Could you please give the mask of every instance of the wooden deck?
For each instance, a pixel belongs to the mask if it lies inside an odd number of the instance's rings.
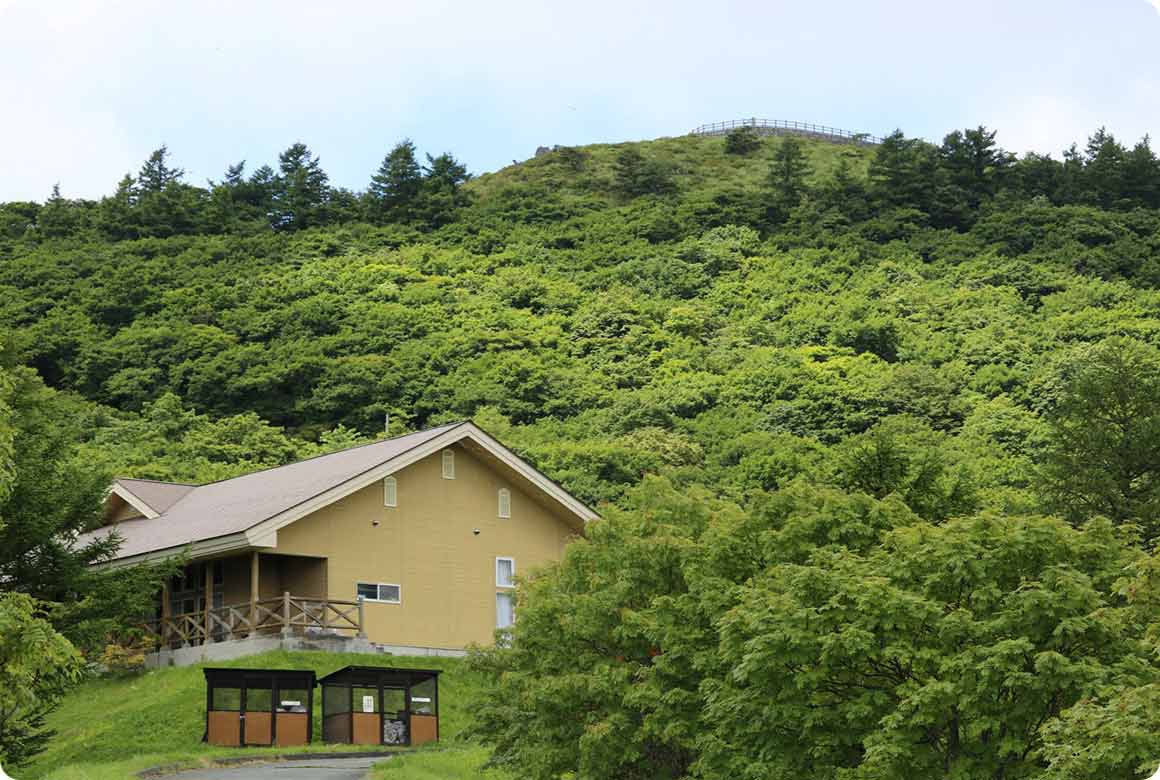
[[[183,614],[174,615],[148,622],[144,628],[160,648],[177,648],[261,636],[279,636],[304,635],[313,633],[365,637],[363,601],[341,601],[294,596],[285,592],[281,597]]]

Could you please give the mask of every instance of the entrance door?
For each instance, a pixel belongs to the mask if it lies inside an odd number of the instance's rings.
[[[244,740],[246,745],[272,745],[273,727],[272,719],[273,703],[273,689],[272,680],[268,679],[248,679],[245,694],[244,717],[245,721]]]
[[[381,745],[381,707],[377,687],[362,687],[354,686],[351,690],[352,732],[352,743],[363,745]]]

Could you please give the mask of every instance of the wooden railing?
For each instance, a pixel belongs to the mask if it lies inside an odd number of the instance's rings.
[[[175,615],[146,623],[145,629],[160,648],[174,648],[215,642],[259,636],[306,634],[314,633],[365,636],[363,601],[341,601],[300,597],[285,593],[280,597],[236,605],[213,608],[209,610]]]
[[[876,145],[881,143],[881,139],[865,133],[857,133],[832,127],[794,121],[749,118],[745,119],[724,121],[700,126],[691,131],[690,135],[707,135],[712,136],[725,135],[732,130],[743,127],[753,128],[760,135],[771,135],[794,134],[818,137],[833,141],[861,145]]]

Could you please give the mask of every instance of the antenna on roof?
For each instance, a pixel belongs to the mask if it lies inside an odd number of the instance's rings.
[[[385,434],[389,435],[389,413],[384,413],[384,430]]]

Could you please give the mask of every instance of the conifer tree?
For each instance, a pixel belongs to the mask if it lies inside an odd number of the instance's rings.
[[[184,175],[184,169],[170,167],[168,163],[169,152],[166,145],[163,145],[151,153],[149,157],[142,166],[137,178],[137,188],[140,193],[157,193],[161,192],[171,185],[180,182]]]
[[[444,153],[435,158],[427,154],[427,163],[423,168],[424,176],[420,193],[418,208],[421,218],[432,228],[437,228],[454,220],[455,212],[470,201],[461,186],[471,178],[465,166],[449,153]]]
[[[371,219],[376,222],[407,221],[413,217],[415,204],[423,184],[423,172],[417,159],[414,143],[404,138],[387,155],[371,181],[368,191]]]
[[[275,177],[271,225],[277,230],[297,230],[325,223],[330,192],[328,175],[322,169],[318,158],[310,152],[305,144],[299,142],[292,145],[279,155],[279,174]]]

